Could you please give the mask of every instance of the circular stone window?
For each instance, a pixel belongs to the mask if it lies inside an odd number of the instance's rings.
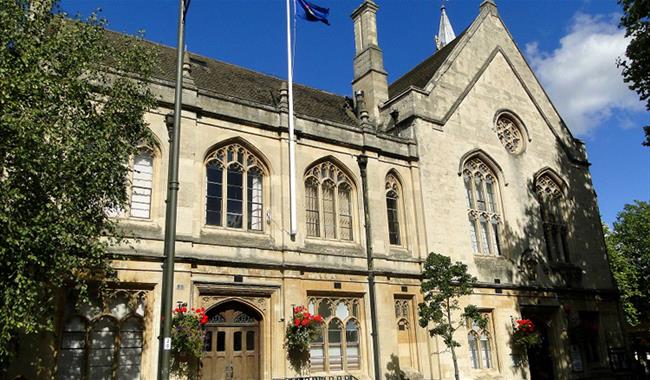
[[[514,117],[504,113],[498,116],[495,125],[495,131],[500,141],[507,151],[512,154],[518,154],[524,151],[525,144],[523,134],[517,122]]]

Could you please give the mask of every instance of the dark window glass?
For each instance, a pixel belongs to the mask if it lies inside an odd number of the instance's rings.
[[[339,238],[342,240],[352,240],[352,219],[351,208],[352,210],[351,201],[351,192],[347,185],[341,185],[338,190],[339,226],[339,230],[340,234]]]
[[[401,245],[400,236],[399,218],[398,211],[398,202],[397,195],[392,191],[387,194],[386,199],[388,217],[389,235],[390,244],[395,245]]]
[[[225,351],[225,332],[223,331],[218,331],[217,334],[216,344],[216,348],[218,352],[222,352]]]
[[[233,335],[233,350],[236,351],[241,351],[242,349],[242,332],[240,331],[235,331]]]
[[[227,176],[227,227],[236,228],[242,228],[243,214],[243,174],[240,168],[235,165],[231,165],[228,169]]]
[[[329,324],[328,335],[329,342],[330,344],[334,343],[336,344],[341,343],[341,332],[342,328],[339,323],[335,320],[334,320]]]
[[[306,201],[306,212],[307,234],[309,236],[320,237],[320,231],[318,191],[318,182],[312,178],[308,178],[305,185]]]
[[[358,335],[358,329],[356,325],[353,321],[352,322],[351,320],[347,322],[346,327],[346,342],[349,343],[357,343],[359,338]]]
[[[208,352],[212,351],[212,331],[208,331],[205,333],[204,340],[204,351]]]
[[[213,164],[208,164],[207,169],[207,188],[206,211],[206,224],[211,225],[221,225],[222,205],[222,169],[219,165]]]
[[[255,349],[255,332],[253,331],[247,331],[246,334],[246,350],[249,351],[254,351]]]

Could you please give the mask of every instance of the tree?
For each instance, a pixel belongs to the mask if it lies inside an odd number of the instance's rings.
[[[91,281],[100,280],[111,274],[109,247],[120,240],[116,222],[107,216],[107,210],[123,208],[127,201],[128,161],[148,131],[142,115],[156,104],[146,82],[153,68],[153,54],[133,37],[121,37],[103,30],[105,23],[93,15],[86,20],[72,19],[59,12],[57,0],[0,0],[0,309],[0,372],[9,365],[18,334],[40,333],[52,328],[55,300],[64,288],[75,288],[83,293]]]
[[[430,253],[424,265],[422,286],[421,286],[424,297],[424,302],[419,304],[419,326],[426,328],[430,326],[429,332],[431,336],[438,336],[442,337],[444,344],[450,349],[454,366],[455,379],[459,380],[459,372],[455,348],[461,346],[453,337],[455,331],[462,326],[465,326],[468,320],[476,322],[482,330],[487,326],[487,319],[483,317],[475,305],[467,305],[456,320],[456,310],[460,310],[459,301],[460,297],[471,294],[477,280],[467,272],[467,266],[460,262],[452,263],[450,258],[436,253]]]
[[[618,59],[618,64],[622,69],[624,80],[632,90],[636,91],[642,101],[646,101],[646,109],[650,112],[650,59],[648,53],[650,50],[650,0],[617,0],[623,7],[623,14],[620,21],[620,26],[625,28],[626,32],[625,36],[630,38],[630,42],[626,50],[626,59]],[[644,127],[646,140],[642,145],[650,146],[650,125]]]
[[[621,293],[621,298],[627,323],[631,326],[635,326],[642,322],[650,322],[650,203],[636,200],[634,204],[626,204],[623,210],[618,214],[613,226],[613,231],[605,230],[605,235],[610,265],[615,280]]]

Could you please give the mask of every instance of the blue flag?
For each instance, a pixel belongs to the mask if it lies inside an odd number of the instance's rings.
[[[326,25],[330,25],[327,19],[329,12],[328,8],[321,7],[311,3],[306,0],[297,0],[297,2],[301,7],[303,12],[299,15],[306,20],[311,21],[320,21],[326,24]]]

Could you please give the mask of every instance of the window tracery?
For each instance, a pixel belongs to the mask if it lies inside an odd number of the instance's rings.
[[[395,299],[395,304],[394,302],[395,310],[395,315],[397,319],[402,318],[408,319],[410,318],[409,313],[409,308],[410,300],[408,299]]]
[[[500,230],[501,218],[498,203],[498,183],[496,177],[489,167],[477,156],[466,161],[463,167],[462,173],[466,192],[466,199],[468,210],[468,217],[470,225],[470,234],[473,250],[475,254],[500,256]]]
[[[401,195],[399,183],[397,179],[393,174],[389,173],[386,177],[385,185],[386,193],[386,203],[389,232],[389,241],[391,245],[401,245],[401,225],[403,224],[401,220],[401,212],[400,195]]]
[[[412,368],[416,365],[414,360],[415,356],[416,347],[415,343],[416,339],[414,332],[411,327],[414,322],[411,313],[412,298],[395,298],[394,301],[397,335],[397,343],[399,363],[401,368]]]
[[[470,357],[472,365],[472,368],[477,369],[483,368],[484,369],[493,367],[492,356],[492,346],[490,326],[491,326],[491,313],[487,312],[482,312],[483,316],[488,320],[488,322],[485,328],[481,329],[475,321],[469,320],[468,323],[468,347],[470,351]]]
[[[312,167],[305,175],[305,205],[307,236],[312,237],[322,237],[328,239],[353,240],[352,182],[346,174],[332,162],[326,161]]]
[[[547,173],[543,173],[535,179],[535,190],[540,202],[541,215],[546,247],[546,251],[549,259],[557,261],[568,261],[568,230],[562,208],[563,200],[563,193],[558,182]]]
[[[246,313],[242,312],[236,316],[233,320],[234,323],[251,324],[252,324],[256,323],[256,319]]]
[[[58,361],[57,379],[136,379],[140,377],[141,360],[143,347],[144,321],[147,291],[117,290],[104,299],[94,298],[86,303],[82,303],[77,307],[73,297],[69,297],[65,315],[66,320],[62,329]]]
[[[516,154],[520,153],[523,149],[524,142],[521,130],[513,118],[506,114],[502,114],[497,119],[495,125],[495,131],[500,141],[504,147],[509,153]]]
[[[206,160],[206,177],[207,181],[206,200],[206,224],[255,231],[261,231],[263,227],[263,184],[266,173],[265,167],[259,158],[242,145],[235,143],[220,148],[211,153]]]
[[[320,314],[325,319],[320,335],[310,344],[311,366],[312,371],[320,371],[355,370],[360,368],[360,318],[359,299],[350,297],[311,297],[308,302],[308,312]]]

